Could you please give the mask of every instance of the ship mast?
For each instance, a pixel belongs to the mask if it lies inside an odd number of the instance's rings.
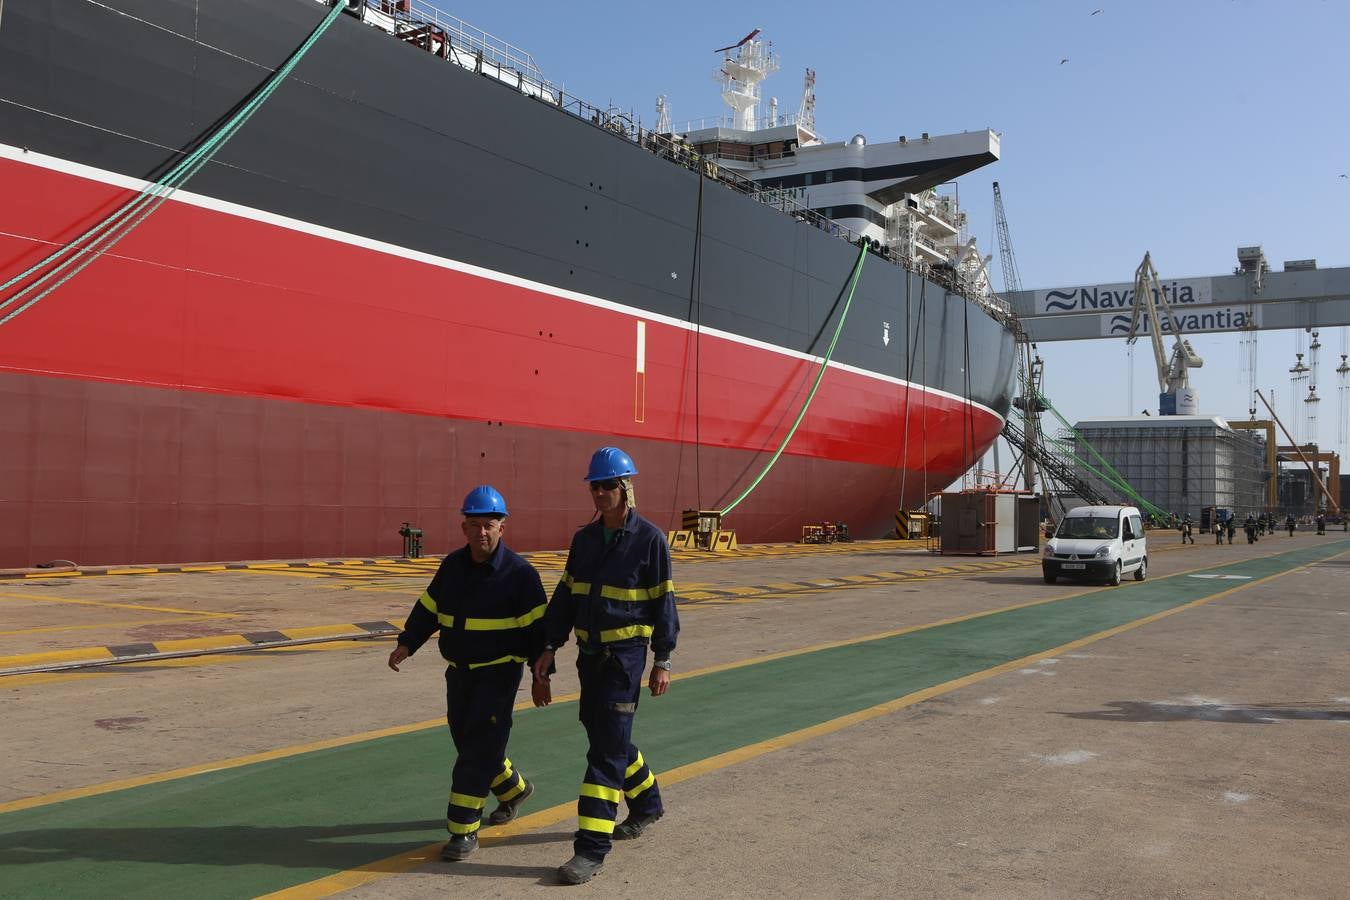
[[[758,111],[761,98],[760,85],[764,78],[779,68],[779,62],[773,52],[771,43],[758,39],[761,29],[756,28],[737,43],[717,50],[723,54],[722,64],[714,77],[722,84],[722,98],[732,109],[732,128],[747,131],[757,130]]]

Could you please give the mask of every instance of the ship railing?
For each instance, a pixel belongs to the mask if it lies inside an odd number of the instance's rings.
[[[421,0],[365,0],[361,18],[367,23],[400,37],[425,33],[439,46],[422,46],[447,59],[450,48],[467,52],[467,57],[476,57],[491,66],[509,69],[535,82],[537,86],[548,86],[547,81],[531,54]],[[439,45],[443,36],[447,45],[443,51]],[[318,0],[330,6],[330,0]]]
[[[796,148],[773,152],[767,152],[742,144],[730,145],[735,149],[730,149],[724,144],[722,149],[706,154],[712,158],[738,162],[750,162],[757,163],[796,158]]]
[[[734,116],[724,115],[704,117],[699,119],[687,121],[681,133],[716,128],[739,129]],[[799,113],[766,115],[754,119],[753,130],[761,130],[798,124]]]

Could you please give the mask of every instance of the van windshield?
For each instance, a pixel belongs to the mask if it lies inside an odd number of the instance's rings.
[[[1111,539],[1118,535],[1118,523],[1116,518],[1096,517],[1084,517],[1067,518],[1063,520],[1056,534],[1058,538],[1077,539]]]

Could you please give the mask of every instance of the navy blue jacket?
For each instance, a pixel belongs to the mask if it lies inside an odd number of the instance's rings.
[[[657,659],[667,659],[676,646],[679,624],[669,550],[664,533],[632,510],[625,523],[609,544],[605,545],[602,522],[598,519],[579,530],[573,539],[562,578],[549,603],[544,620],[547,643],[554,648],[564,645],[574,629],[582,651],[594,652],[604,645],[650,643]]]
[[[467,546],[446,556],[429,585],[410,613],[397,642],[415,653],[438,628],[440,653],[451,666],[471,669],[493,664],[534,662],[544,644],[543,620],[547,599],[538,573],[529,563],[501,542],[487,562],[475,564]]]

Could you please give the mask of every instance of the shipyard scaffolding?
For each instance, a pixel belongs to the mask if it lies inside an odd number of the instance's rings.
[[[1240,516],[1268,511],[1267,484],[1272,475],[1267,471],[1265,437],[1255,432],[1235,429],[1220,417],[1190,416],[1141,417],[1082,420],[1059,438],[1075,447],[1079,476],[1110,491],[1099,471],[1081,462],[1090,456],[1087,445],[1144,498],[1175,515],[1201,521],[1203,511],[1210,508],[1226,509]]]

